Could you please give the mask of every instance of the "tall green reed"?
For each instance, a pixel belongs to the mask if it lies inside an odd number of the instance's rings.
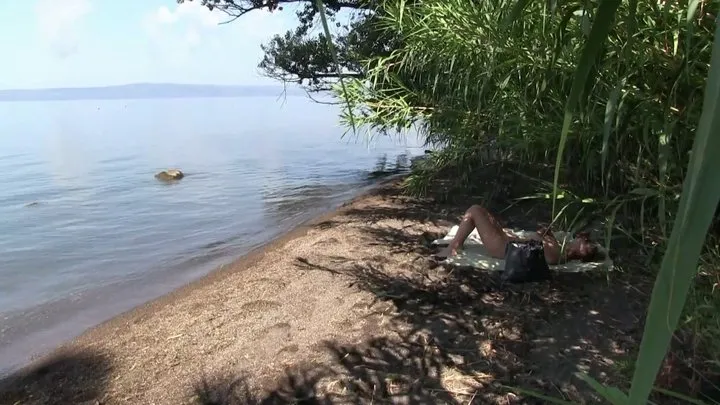
[[[389,57],[368,61],[368,78],[352,82],[338,94],[354,106],[342,116],[347,122],[386,131],[418,124],[428,143],[445,147],[434,160],[435,169],[484,156],[490,149],[503,158],[543,161],[554,155],[553,199],[555,203],[561,176],[582,173],[589,192],[602,190],[613,218],[622,204],[640,204],[639,233],[658,232],[664,236],[670,216],[672,228],[653,292],[644,333],[629,396],[614,388],[603,387],[587,376],[582,377],[614,404],[647,402],[656,375],[678,321],[720,193],[720,185],[712,183],[711,174],[720,161],[710,157],[720,150],[717,137],[709,136],[720,127],[714,112],[719,110],[720,43],[715,22],[707,19],[718,9],[714,3],[693,1],[685,7],[669,1],[664,4],[614,0],[542,3],[523,1],[472,2],[459,0],[428,0],[421,2],[385,1],[378,7],[382,28],[399,36],[404,45]],[[426,190],[427,182],[416,181],[418,189]]]

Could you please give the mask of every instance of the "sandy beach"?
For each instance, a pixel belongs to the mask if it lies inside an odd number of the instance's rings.
[[[639,330],[644,300],[635,290],[607,282],[606,275],[561,277],[550,283],[499,288],[485,272],[469,269],[448,269],[432,264],[430,242],[448,229],[464,208],[401,196],[395,179],[200,280],[90,330],[14,376],[0,382],[0,404],[175,404],[328,403],[538,403],[531,399],[511,393],[502,386],[517,386],[586,403],[594,400],[586,384],[572,377],[578,366],[602,382],[614,379]]]

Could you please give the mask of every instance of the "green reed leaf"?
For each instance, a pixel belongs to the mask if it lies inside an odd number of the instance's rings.
[[[690,0],[688,4],[687,12],[686,17],[686,23],[689,25],[695,16],[698,7],[700,2],[700,0]]]
[[[604,386],[588,375],[584,373],[576,373],[576,376],[580,379],[584,381],[589,385],[600,395],[608,401],[614,405],[624,405],[629,404],[627,395],[618,389],[614,387],[610,387]]]
[[[720,81],[720,24],[716,28],[708,79],[706,84],[702,111],[694,142],[677,214],[666,251],[653,290],[629,396],[630,403],[637,404],[645,403],[653,388],[654,381],[682,312],[690,285],[696,273],[699,258],[705,238],[720,197],[720,186],[716,178],[720,168],[720,160],[716,157],[720,149],[720,116]]]
[[[357,135],[356,126],[349,95],[342,76],[342,69],[339,63],[336,50],[332,41],[332,38],[327,20],[325,9],[322,0],[314,0],[319,13],[327,43],[328,48],[332,56],[334,65],[339,76],[340,85],[345,99],[348,112],[348,116],[354,134]]]
[[[689,405],[708,405],[708,403],[701,400],[697,399],[678,393],[664,389],[660,388],[654,388],[653,390],[664,395],[678,399]]]
[[[519,19],[521,15],[524,10],[532,0],[517,0],[514,5],[510,12],[506,17],[503,22],[503,28],[508,28],[511,24]]]
[[[542,394],[536,391],[517,387],[503,386],[505,388],[512,391],[542,400],[548,403],[559,405],[576,405],[574,402],[568,401]]]
[[[603,180],[605,180],[606,166],[607,157],[608,157],[610,135],[612,131],[612,125],[615,120],[616,116],[618,101],[620,97],[621,91],[624,86],[624,80],[621,80],[612,91],[606,105],[604,122],[602,146],[601,153],[601,172],[603,175]]]
[[[603,46],[613,25],[615,14],[621,2],[620,0],[602,0],[599,6],[588,37],[584,44],[582,53],[576,69],[569,96],[566,103],[564,117],[555,165],[553,185],[553,196],[557,195],[557,189],[564,150],[567,142],[567,138],[574,114],[580,100],[582,92],[589,77],[595,61]],[[553,197],[552,214],[554,218],[556,206],[556,201]]]

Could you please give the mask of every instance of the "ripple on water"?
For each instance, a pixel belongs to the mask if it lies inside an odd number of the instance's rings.
[[[173,289],[269,241],[299,223],[343,202],[369,184],[365,174],[375,166],[378,157],[386,153],[388,162],[408,148],[381,142],[369,151],[364,144],[341,141],[335,123],[338,112],[300,99],[292,100],[281,110],[274,100],[203,100],[150,100],[133,102],[133,108],[120,108],[117,103],[101,101],[103,114],[97,114],[97,105],[87,106],[83,101],[14,105],[8,114],[1,105],[0,133],[23,132],[16,137],[0,137],[0,248],[0,369],[27,358],[35,348],[47,348],[110,316]],[[188,175],[182,181],[167,185],[154,179],[155,172],[171,167],[179,167]],[[38,122],[38,111],[52,112],[50,122]]]

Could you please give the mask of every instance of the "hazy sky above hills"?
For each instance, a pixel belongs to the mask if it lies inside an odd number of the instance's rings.
[[[3,61],[0,65],[0,89],[99,86],[142,82],[240,84],[275,84],[257,73],[257,65],[262,55],[260,44],[296,25],[295,8],[290,7],[271,13],[264,11],[250,13],[234,23],[217,25],[228,17],[220,12],[211,12],[194,1],[178,5],[175,0],[27,0],[0,2],[0,51]]]

